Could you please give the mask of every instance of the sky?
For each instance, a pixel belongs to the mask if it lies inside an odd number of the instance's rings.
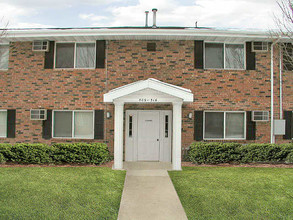
[[[152,8],[157,8],[157,26],[177,26],[194,27],[197,20],[199,27],[227,28],[246,29],[255,29],[268,30],[275,27],[274,16],[280,16],[280,11],[275,0],[82,0],[0,0],[0,18],[2,27],[8,23],[8,28],[39,28],[62,27],[105,27],[128,26],[145,26],[145,10],[150,11],[149,16],[149,24],[152,24]]]

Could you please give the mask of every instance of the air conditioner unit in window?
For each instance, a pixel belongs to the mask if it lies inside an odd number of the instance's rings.
[[[252,52],[267,52],[268,50],[268,42],[266,42],[258,41],[260,42],[256,41],[254,42],[252,42]]]
[[[48,52],[49,50],[49,41],[45,41],[39,40],[37,41],[33,41],[32,50],[35,51],[43,51]]]
[[[46,120],[47,118],[47,110],[45,109],[31,109],[30,112],[30,119],[33,120]]]
[[[253,111],[252,114],[252,121],[269,121],[269,112],[267,111]]]

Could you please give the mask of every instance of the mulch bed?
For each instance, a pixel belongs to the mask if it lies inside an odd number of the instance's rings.
[[[190,162],[182,162],[182,168],[183,166],[190,167],[253,167],[270,168],[293,168],[293,164],[273,164],[257,163],[239,164],[233,164],[225,163],[212,165],[208,164],[194,164]]]
[[[62,164],[58,165],[52,164],[39,164],[41,165],[35,164],[20,164],[10,163],[0,164],[0,167],[107,167],[112,168],[113,162],[114,161],[111,161],[101,165],[87,164]]]

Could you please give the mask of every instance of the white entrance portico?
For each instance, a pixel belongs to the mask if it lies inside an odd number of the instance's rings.
[[[182,104],[184,103],[193,102],[193,95],[191,91],[187,89],[160,81],[155,79],[150,78],[148,79],[139,81],[123,86],[117,88],[110,91],[104,95],[104,102],[114,103],[115,107],[114,120],[114,169],[123,169],[123,127],[124,105],[125,103],[146,104],[167,104],[171,103],[173,105],[172,120],[172,160],[172,166],[173,170],[181,170],[181,135],[182,113]],[[156,154],[156,143],[154,142],[149,146],[153,148],[153,150],[149,156],[143,156],[144,152],[149,153],[143,146],[136,146],[139,152],[138,159],[150,158],[155,160],[160,157],[164,158],[164,155],[154,156],[154,152]],[[150,112],[139,113],[136,115],[140,115],[140,121],[150,122],[160,120],[160,113],[150,111]],[[155,140],[159,140],[156,132],[160,129],[154,126],[154,130],[143,137],[139,137],[138,140],[143,140],[143,138],[148,138],[151,134]],[[149,125],[139,124],[138,129],[142,130],[148,128]],[[126,154],[126,158],[138,158],[136,157],[130,157]],[[144,141],[132,142],[138,144]]]

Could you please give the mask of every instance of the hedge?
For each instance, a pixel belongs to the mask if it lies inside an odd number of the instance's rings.
[[[62,164],[67,163],[90,164],[94,164],[98,165],[106,162],[110,160],[110,156],[108,148],[106,144],[102,143],[94,143],[90,144],[84,143],[60,143],[49,146],[45,144],[32,144],[22,143],[13,145],[9,144],[0,144],[0,163],[10,162],[14,162],[24,164]]]
[[[230,163],[293,163],[293,143],[287,144],[250,144],[228,143],[206,142],[196,142],[191,145],[187,153],[187,159],[192,162],[198,164],[207,164]]]

